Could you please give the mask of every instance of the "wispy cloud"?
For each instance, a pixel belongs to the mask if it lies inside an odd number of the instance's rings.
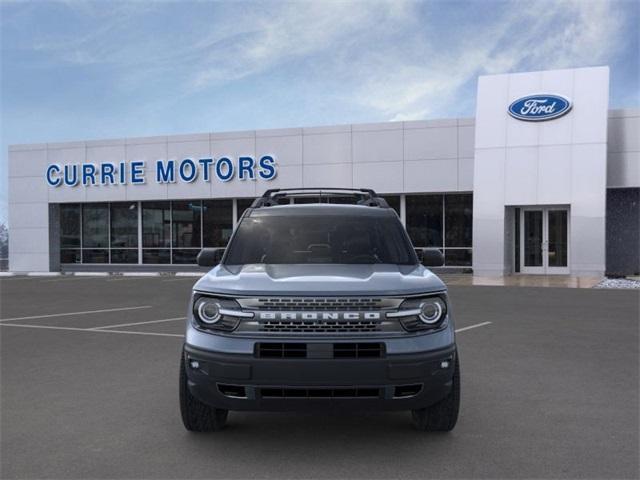
[[[435,113],[441,114],[460,97],[460,89],[481,74],[500,73],[522,70],[539,70],[600,64],[606,62],[624,43],[624,35],[628,33],[623,15],[613,3],[572,1],[525,4],[516,1],[488,24],[471,23],[455,30],[461,40],[456,44],[431,44],[420,40],[419,34],[411,40],[416,53],[409,59],[389,52],[383,56],[381,68],[391,73],[382,79],[371,75],[370,63],[365,60],[360,67],[362,76],[370,79],[357,94],[358,101],[382,112],[392,120],[407,120],[425,118]],[[446,56],[434,54],[439,51],[448,51]],[[416,57],[425,59],[422,63],[416,62]]]
[[[306,75],[313,75],[313,80],[326,83],[341,81],[344,99],[392,120],[414,119],[442,113],[460,93],[460,89],[475,79],[478,74],[587,65],[604,62],[623,42],[620,37],[625,27],[624,15],[616,3],[604,1],[518,2],[491,4],[493,13],[480,21],[472,16],[461,16],[460,24],[447,26],[455,31],[455,36],[432,34],[443,28],[436,23],[444,3],[424,3],[391,0],[386,1],[207,4],[185,4],[195,10],[186,23],[168,24],[166,30],[145,28],[164,4],[155,2],[110,3],[108,10],[90,2],[65,1],[66,8],[91,25],[37,37],[31,48],[46,53],[50,61],[86,66],[109,65],[118,73],[113,81],[127,89],[145,83],[147,78],[180,73],[181,97],[230,84],[241,79],[266,75],[285,69],[294,77],[297,62],[305,61]],[[481,9],[484,2],[471,2],[472,8]]]

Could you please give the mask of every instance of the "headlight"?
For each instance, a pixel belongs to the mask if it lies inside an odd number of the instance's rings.
[[[242,318],[253,318],[254,312],[243,312],[235,300],[226,298],[219,298],[196,293],[194,297],[193,312],[194,319],[199,326],[208,329],[231,331],[235,329],[239,324]]]
[[[439,328],[445,320],[447,313],[447,308],[446,297],[442,294],[428,297],[407,299],[401,305],[397,312],[390,312],[385,315],[389,318],[396,318],[407,331],[415,331]]]
[[[442,318],[446,308],[443,301],[438,297],[435,297],[424,300],[420,305],[420,312],[419,317],[422,322],[428,325],[433,325],[438,323]]]
[[[196,303],[195,307],[200,320],[206,324],[213,324],[217,322],[221,319],[220,310],[221,307],[219,303],[213,299],[205,297],[201,297]]]

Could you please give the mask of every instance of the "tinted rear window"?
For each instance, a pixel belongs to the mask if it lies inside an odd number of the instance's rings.
[[[247,217],[241,223],[229,247],[225,263],[230,265],[253,264],[309,264],[313,263],[336,264],[417,264],[416,256],[400,221],[395,216],[304,216],[300,215],[270,216]]]

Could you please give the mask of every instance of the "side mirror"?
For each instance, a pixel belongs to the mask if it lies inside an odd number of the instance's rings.
[[[222,259],[225,249],[226,248],[203,248],[197,256],[197,262],[198,266],[207,267],[212,267],[218,265]]]
[[[417,248],[415,250],[419,260],[422,264],[428,267],[436,267],[443,266],[445,261],[443,253],[439,249],[435,248]]]

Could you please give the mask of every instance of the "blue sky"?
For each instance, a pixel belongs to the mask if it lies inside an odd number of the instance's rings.
[[[329,124],[469,116],[474,116],[476,79],[481,74],[599,65],[611,66],[611,108],[639,106],[640,5],[637,1],[490,2],[401,2],[250,2],[81,2],[69,0],[58,2],[0,2],[1,49],[1,94],[0,221],[6,221],[7,181],[7,147],[11,144]]]

